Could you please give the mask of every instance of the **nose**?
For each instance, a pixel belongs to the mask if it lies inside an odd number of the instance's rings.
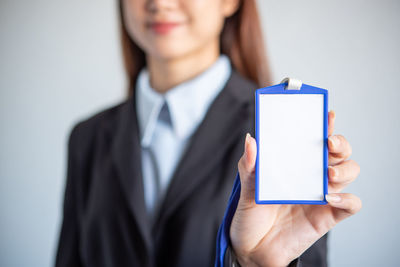
[[[157,13],[161,11],[173,10],[174,9],[179,6],[178,0],[148,0],[146,4],[146,8],[147,8],[149,12],[153,13]]]

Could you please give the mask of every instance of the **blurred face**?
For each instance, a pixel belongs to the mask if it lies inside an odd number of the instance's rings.
[[[231,15],[235,12],[239,0],[122,0],[124,22],[130,36],[147,55],[153,57],[166,60],[184,56],[194,52],[212,44],[219,44],[219,36],[221,32],[225,18]]]

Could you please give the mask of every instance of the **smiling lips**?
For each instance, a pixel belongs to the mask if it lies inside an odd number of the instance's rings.
[[[180,23],[172,22],[151,22],[153,23],[149,23],[149,26],[155,33],[160,34],[166,34],[170,32],[172,30],[180,25]]]

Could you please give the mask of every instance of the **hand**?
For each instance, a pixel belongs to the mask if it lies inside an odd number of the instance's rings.
[[[241,182],[241,192],[238,206],[231,224],[230,233],[231,243],[239,262],[243,266],[287,266],[293,260],[297,258],[315,242],[342,220],[358,212],[361,208],[361,200],[354,195],[340,192],[359,175],[360,167],[354,160],[347,160],[351,153],[351,146],[343,136],[338,135],[332,136],[334,125],[335,116],[334,112],[329,112],[328,133],[329,164],[328,171],[329,182],[327,199],[329,205],[256,205],[255,200],[255,164],[257,151],[256,140],[247,134],[244,153],[239,161],[238,165]]]

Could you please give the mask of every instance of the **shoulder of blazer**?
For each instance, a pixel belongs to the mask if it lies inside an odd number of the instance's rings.
[[[79,151],[86,150],[91,143],[96,133],[112,132],[119,128],[122,116],[127,120],[134,120],[136,124],[136,117],[134,95],[121,103],[104,110],[85,119],[76,124],[73,128],[70,135],[70,146],[79,147]],[[254,93],[258,86],[253,82],[245,78],[234,69],[232,69],[232,73],[227,82],[219,97],[230,97],[238,104],[249,104],[251,108],[254,104]]]
[[[232,95],[238,102],[243,103],[243,102],[250,103],[254,103],[254,96],[255,90],[259,88],[256,83],[242,76],[239,72],[232,68],[232,72],[230,77],[228,80],[224,90],[227,93]]]
[[[126,109],[132,102],[131,98],[121,103],[106,109],[76,123],[73,127],[70,133],[68,144],[69,153],[74,154],[77,158],[81,158],[86,153],[83,151],[88,151],[92,145],[96,134],[108,132],[117,126],[119,118],[121,115],[121,110]]]
[[[244,116],[248,123],[247,130],[254,136],[254,130],[255,100],[255,93],[256,89],[260,88],[256,83],[252,81],[247,79],[237,72],[236,70],[232,69],[232,74],[230,78],[227,83],[226,88],[222,91],[225,91],[226,95],[231,95],[234,99],[233,105],[241,105],[241,111],[240,116]]]

